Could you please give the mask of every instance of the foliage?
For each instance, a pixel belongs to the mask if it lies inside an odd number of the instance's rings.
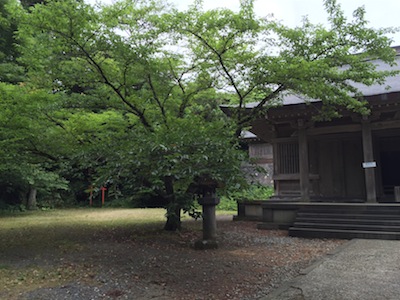
[[[367,85],[383,82],[384,78],[394,72],[377,71],[373,60],[378,58],[389,64],[394,64],[395,52],[390,47],[391,40],[383,34],[395,31],[390,28],[376,30],[368,27],[364,8],[359,8],[353,12],[353,20],[347,21],[339,4],[334,0],[325,0],[324,4],[327,12],[330,28],[325,28],[321,25],[314,25],[305,17],[301,26],[294,28],[289,28],[270,18],[256,17],[253,8],[253,1],[241,1],[241,9],[238,13],[225,9],[202,11],[200,0],[185,13],[179,13],[177,30],[185,37],[193,55],[203,62],[202,69],[207,71],[214,79],[214,86],[231,94],[226,103],[232,105],[231,112],[238,125],[237,135],[269,107],[281,104],[285,95],[296,94],[308,101],[314,99],[322,100],[323,108],[320,114],[320,119],[329,119],[338,116],[338,107],[344,107],[362,114],[369,113],[361,94],[350,82],[361,83]],[[244,108],[253,101],[255,106],[250,112]]]
[[[48,127],[49,124],[40,116],[39,112],[44,101],[50,101],[50,95],[29,91],[20,86],[17,86],[4,83],[0,83],[0,124],[2,128],[0,135],[1,144],[0,157],[0,184],[2,188],[1,196],[2,200],[9,204],[18,204],[27,193],[32,185],[43,194],[52,194],[53,191],[62,190],[67,188],[67,183],[58,173],[51,170],[55,159],[52,155],[55,155],[56,151],[48,152],[51,148],[55,149],[52,135],[53,129]]]
[[[194,117],[190,119],[177,119],[168,127],[160,126],[152,133],[135,131],[129,139],[139,140],[141,143],[129,144],[120,144],[118,149],[113,148],[113,153],[107,154],[107,162],[99,169],[102,176],[98,178],[100,182],[108,181],[111,188],[118,187],[122,195],[131,194],[142,199],[146,197],[154,204],[164,206],[173,211],[178,206],[185,211],[192,212],[194,208],[194,195],[190,188],[191,184],[199,177],[206,175],[227,185],[242,181],[240,174],[241,153],[232,139],[232,132],[224,127],[224,122],[203,123],[200,117]],[[172,195],[167,188],[167,182],[171,182]],[[174,201],[168,201],[173,197]],[[135,174],[134,179],[131,174]]]
[[[225,196],[221,196],[223,197],[220,197],[220,202],[217,207],[216,206],[217,211],[237,211],[237,201],[234,200]]]
[[[15,84],[19,82],[23,81],[24,75],[24,68],[16,61],[19,55],[17,43],[14,33],[17,30],[18,24],[10,15],[8,12],[8,7],[16,4],[18,0],[0,0],[0,30],[1,34],[0,39],[0,82],[6,82]]]
[[[220,204],[218,206],[219,210],[237,210],[237,202],[240,201],[265,200],[269,199],[274,194],[274,190],[272,187],[254,184],[250,185],[246,188],[235,189],[233,188],[224,192],[221,196]]]

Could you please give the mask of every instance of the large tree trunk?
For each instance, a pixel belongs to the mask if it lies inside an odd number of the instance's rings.
[[[168,231],[176,231],[181,229],[181,208],[179,207],[177,207],[173,210],[171,210],[167,212],[167,220],[165,224],[164,229]]]
[[[36,199],[37,193],[37,189],[33,187],[30,187],[28,198],[27,205],[27,209],[29,210],[33,210],[37,209],[37,197]]]
[[[181,208],[176,202],[173,185],[173,178],[170,176],[165,176],[164,181],[165,188],[167,195],[168,200],[169,198],[169,203],[167,209],[167,220],[164,229],[168,231],[173,231],[180,230],[181,228]]]

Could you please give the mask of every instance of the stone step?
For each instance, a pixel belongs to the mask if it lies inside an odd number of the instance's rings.
[[[335,229],[344,230],[361,230],[365,231],[394,232],[398,232],[400,235],[400,225],[396,226],[383,224],[382,225],[370,224],[350,224],[346,223],[342,224],[328,223],[323,223],[301,222],[296,221],[293,226],[295,228],[301,228],[326,229],[330,229],[337,230]]]
[[[369,231],[357,230],[345,230],[335,229],[337,230],[329,229],[311,228],[291,227],[289,230],[289,235],[294,237],[315,238],[329,238],[350,239],[354,238],[373,239],[399,240],[400,240],[400,232]]]

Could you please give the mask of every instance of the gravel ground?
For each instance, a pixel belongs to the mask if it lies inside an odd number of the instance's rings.
[[[39,268],[48,269],[52,276],[31,288],[19,288],[18,284],[12,284],[7,288],[0,289],[0,299],[50,299],[54,300],[69,299],[73,300],[102,299],[191,299],[256,299],[269,293],[285,282],[291,280],[314,261],[345,242],[336,240],[303,239],[288,237],[286,231],[257,230],[254,222],[235,222],[225,217],[218,220],[218,233],[219,249],[202,251],[192,249],[193,242],[201,237],[201,221],[187,221],[184,225],[184,230],[179,233],[167,233],[158,228],[137,232],[109,232],[95,236],[89,240],[72,242],[68,251],[50,248],[40,252],[25,251],[1,254],[0,265],[7,264],[7,268],[28,272],[34,272]],[[58,276],[60,280],[53,280],[53,276]]]

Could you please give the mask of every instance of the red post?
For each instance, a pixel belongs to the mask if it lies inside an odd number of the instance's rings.
[[[106,192],[107,188],[103,186],[102,188],[101,186],[102,196],[102,206],[104,206],[105,194],[105,190]]]

